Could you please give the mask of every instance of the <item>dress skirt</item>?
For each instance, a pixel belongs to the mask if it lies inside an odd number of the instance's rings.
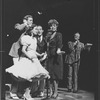
[[[45,78],[49,77],[49,75],[48,71],[44,68],[43,67],[39,61],[38,58],[34,58],[33,61],[32,61],[25,57],[21,57],[19,61],[17,63],[10,67],[6,69],[6,72],[13,74],[15,77],[24,79],[30,81],[32,81],[32,79],[36,79],[34,78],[39,79],[42,77]]]

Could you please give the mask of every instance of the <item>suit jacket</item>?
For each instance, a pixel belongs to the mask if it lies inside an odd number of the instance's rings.
[[[21,47],[21,42],[20,44],[21,37],[26,33],[24,32],[20,37],[17,42],[14,42],[11,47],[9,54],[11,57],[17,58],[21,55],[19,53],[22,51],[19,51]]]
[[[37,37],[37,52],[42,53],[46,51],[47,49],[47,47],[46,42],[44,37],[42,35],[42,39],[43,40],[39,41],[39,37]]]
[[[65,58],[65,62],[69,64],[72,64],[79,61],[80,60],[80,56],[81,52],[84,48],[84,44],[81,42],[80,42],[75,46],[74,47],[74,42],[69,41],[68,44],[69,52],[66,56]]]

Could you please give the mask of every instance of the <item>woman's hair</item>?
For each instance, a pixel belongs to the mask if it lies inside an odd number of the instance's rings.
[[[25,32],[25,35],[30,35],[31,37],[31,32]]]
[[[26,35],[30,35],[31,37],[31,30],[33,29],[30,29],[26,31],[25,34]]]
[[[26,31],[25,34],[26,35],[30,35],[31,37],[32,29],[33,31],[34,27],[37,27],[37,25],[35,25],[33,26]]]
[[[27,15],[22,19],[24,20],[28,20],[28,18],[33,18],[32,15]]]
[[[50,19],[52,20],[49,20],[48,24],[50,27],[53,23],[54,24],[57,26],[59,25],[58,21],[54,19]]]

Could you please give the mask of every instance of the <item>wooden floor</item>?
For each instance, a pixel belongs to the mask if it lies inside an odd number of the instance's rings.
[[[82,90],[80,90],[76,93],[72,93],[66,92],[68,91],[64,88],[60,88],[58,89],[58,93],[59,93],[57,98],[56,99],[48,98],[49,99],[46,98],[46,94],[45,92],[45,97],[43,98],[38,98],[38,97],[31,99],[34,100],[46,100],[50,99],[48,100],[94,100],[94,94],[92,93],[87,92]],[[9,93],[9,91],[6,91],[5,98],[5,100],[13,100],[15,99],[11,99]],[[20,99],[18,100],[22,100],[24,99]]]

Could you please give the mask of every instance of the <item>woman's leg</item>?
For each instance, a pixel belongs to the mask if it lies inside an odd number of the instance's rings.
[[[30,94],[30,88],[26,88],[24,95],[23,95],[26,100],[28,100],[32,98]]]
[[[54,98],[56,98],[58,95],[58,81],[57,80],[53,80],[54,92],[52,96]]]
[[[35,81],[33,81],[31,84],[30,89],[31,89],[30,93],[32,97],[36,97],[38,93],[38,81],[33,82]]]
[[[48,96],[51,97],[53,93],[52,86],[53,88],[53,85],[51,79],[47,79],[46,81],[47,93],[47,98]]]
[[[50,98],[53,94],[53,82],[54,81],[50,80],[50,86],[49,84],[50,92]]]

